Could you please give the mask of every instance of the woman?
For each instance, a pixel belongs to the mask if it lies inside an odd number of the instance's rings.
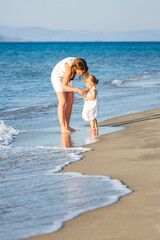
[[[58,107],[58,115],[62,133],[70,133],[70,131],[75,131],[75,129],[71,128],[69,125],[71,115],[72,111],[72,108],[74,100],[74,92],[78,92],[82,95],[86,95],[84,90],[82,89],[73,87],[73,80],[76,74],[78,74],[81,78],[83,75],[88,76],[88,68],[85,60],[80,58],[68,57],[59,62],[54,68],[51,75],[51,81],[55,91],[56,91],[57,97],[59,102]]]

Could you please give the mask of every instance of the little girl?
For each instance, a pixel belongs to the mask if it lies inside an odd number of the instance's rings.
[[[97,121],[96,119],[98,111],[98,98],[97,93],[96,84],[98,84],[99,80],[95,78],[96,77],[92,75],[88,75],[85,79],[84,81],[86,84],[87,88],[86,92],[87,96],[85,97],[84,98],[84,105],[82,114],[82,118],[86,121],[90,121],[91,129],[87,130],[90,131],[94,131],[98,129],[97,125]]]

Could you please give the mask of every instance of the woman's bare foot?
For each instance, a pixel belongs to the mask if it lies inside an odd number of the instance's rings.
[[[69,131],[79,131],[79,130],[71,128],[69,125],[67,128]]]
[[[91,128],[91,129],[86,130],[89,132],[91,132],[97,130],[95,128]]]
[[[71,132],[65,127],[62,127],[61,132],[61,133],[66,134],[67,132],[67,134]]]

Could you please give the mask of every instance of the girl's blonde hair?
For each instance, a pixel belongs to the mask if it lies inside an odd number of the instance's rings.
[[[76,70],[80,70],[84,71],[84,73],[88,71],[88,67],[86,61],[85,60],[80,58],[76,58],[72,64],[71,67],[71,72],[72,70],[71,75],[71,80],[73,80],[75,76],[76,72]]]
[[[90,81],[95,84],[98,84],[99,82],[99,80],[93,75],[88,75],[85,79],[84,81],[85,83],[89,81]]]

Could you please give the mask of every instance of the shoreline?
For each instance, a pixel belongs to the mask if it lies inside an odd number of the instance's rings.
[[[126,115],[107,120],[99,124],[100,127],[114,126],[125,127],[125,129],[120,131],[101,136],[98,142],[83,146],[94,150],[82,154],[83,158],[81,161],[75,162],[65,167],[61,172],[79,172],[88,175],[98,175],[109,176],[114,179],[118,179],[135,192],[121,198],[120,201],[112,205],[100,208],[87,212],[72,220],[65,222],[63,227],[60,231],[39,236],[27,239],[44,240],[48,240],[52,239],[57,240],[77,240],[81,239],[88,240],[109,240],[113,239],[122,240],[140,240],[156,240],[160,239],[159,208],[160,190],[159,192],[160,178],[159,172],[160,168],[160,148],[159,144],[160,136],[160,109],[152,110]]]

